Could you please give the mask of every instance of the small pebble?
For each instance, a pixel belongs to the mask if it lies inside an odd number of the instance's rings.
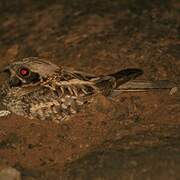
[[[15,169],[11,167],[5,167],[1,169],[0,172],[0,180],[22,180],[20,172]]]
[[[169,94],[172,95],[174,95],[176,92],[177,94],[178,88],[179,87],[174,87],[170,90]]]

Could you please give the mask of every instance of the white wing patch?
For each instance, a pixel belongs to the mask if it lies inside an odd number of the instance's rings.
[[[4,117],[9,115],[10,113],[11,115],[11,112],[7,110],[0,110],[0,117]]]

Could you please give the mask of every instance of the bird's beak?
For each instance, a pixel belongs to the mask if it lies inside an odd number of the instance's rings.
[[[0,73],[2,73],[9,72],[10,66],[8,65],[6,66],[1,70],[0,69]]]
[[[8,78],[10,74],[9,67],[10,66],[6,66],[4,69],[0,70],[0,80],[1,82],[5,80],[6,78],[7,80],[7,76]]]
[[[0,75],[5,72],[4,68],[3,70],[0,70]]]

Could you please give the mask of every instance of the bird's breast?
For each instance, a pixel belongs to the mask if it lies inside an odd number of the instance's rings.
[[[65,119],[73,114],[75,114],[79,111],[80,105],[81,107],[84,103],[85,102],[83,98],[78,97],[74,96],[66,95],[60,97],[55,94],[49,93],[50,94],[46,94],[46,96],[42,96],[34,97],[30,105],[30,113],[31,117],[36,118],[43,120],[51,120],[59,122]]]
[[[54,121],[59,122],[74,114],[76,114],[87,100],[87,98],[83,96],[79,95],[73,95],[68,91],[69,92],[64,91],[64,93],[58,93],[46,87],[41,87],[43,88],[38,88],[33,91],[25,93],[18,93],[19,95],[15,94],[14,92],[12,93],[9,92],[8,96],[5,99],[4,104],[6,105],[7,109],[15,113],[15,114],[27,117],[31,119],[50,120]]]

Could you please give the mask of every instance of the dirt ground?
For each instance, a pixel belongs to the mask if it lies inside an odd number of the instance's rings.
[[[122,93],[113,99],[108,99],[102,96],[95,97],[94,102],[85,108],[69,121],[60,125],[50,122],[25,119],[12,114],[5,118],[0,118],[0,159],[22,172],[23,180],[70,180],[84,180],[88,179],[107,180],[139,180],[143,179],[154,180],[173,180],[180,179],[179,173],[180,169],[180,91],[171,96],[168,90],[158,91]],[[167,79],[180,83],[180,4],[178,0],[151,1],[145,0],[71,0],[67,1],[63,0],[13,0],[0,0],[0,68],[15,60],[31,56],[37,56],[45,58],[60,65],[96,74],[104,74],[111,73],[124,68],[137,67],[144,70],[144,74],[140,79],[154,80],[159,79]]]

